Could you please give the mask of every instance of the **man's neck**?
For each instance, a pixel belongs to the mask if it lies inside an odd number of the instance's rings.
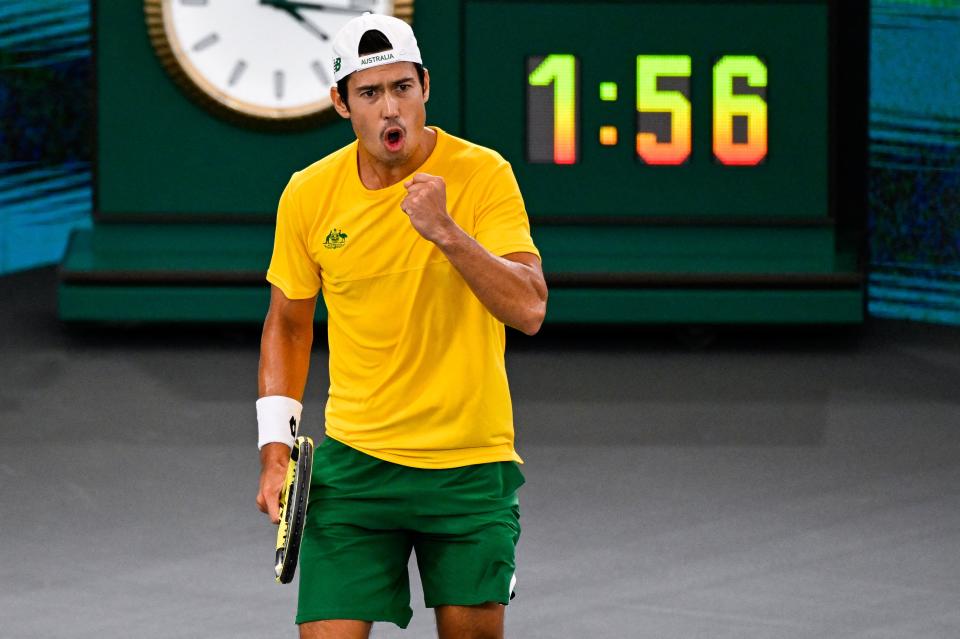
[[[375,190],[385,188],[397,183],[412,173],[423,164],[435,148],[437,140],[437,133],[432,129],[425,127],[421,136],[421,142],[407,161],[399,165],[388,165],[380,162],[374,157],[365,152],[361,144],[359,148],[358,155],[358,171],[361,182],[368,189]]]

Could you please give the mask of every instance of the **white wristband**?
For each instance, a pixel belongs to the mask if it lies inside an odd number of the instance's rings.
[[[283,396],[267,396],[257,400],[256,405],[258,428],[258,449],[269,443],[276,442],[283,443],[292,449],[299,427],[302,410],[302,404],[294,399]]]

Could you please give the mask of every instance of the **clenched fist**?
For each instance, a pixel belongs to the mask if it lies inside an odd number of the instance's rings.
[[[409,180],[403,183],[408,192],[401,204],[401,209],[409,218],[413,226],[422,237],[434,243],[440,243],[457,226],[447,212],[445,183],[442,177],[432,175],[424,173],[417,173]]]

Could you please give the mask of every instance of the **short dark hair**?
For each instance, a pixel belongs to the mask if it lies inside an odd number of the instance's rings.
[[[365,32],[358,43],[358,56],[364,56],[390,50],[393,46],[385,35],[379,30],[373,29]],[[352,73],[337,81],[336,85],[339,94],[345,106],[349,109],[348,96],[348,84],[349,78],[353,75]],[[424,85],[424,68],[422,64],[418,63],[413,63],[422,89]]]

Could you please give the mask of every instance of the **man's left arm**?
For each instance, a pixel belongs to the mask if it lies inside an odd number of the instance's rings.
[[[500,321],[529,335],[535,334],[541,326],[546,312],[547,290],[539,258],[532,253],[516,252],[501,256],[494,255],[457,225],[446,210],[445,183],[441,177],[419,173],[405,183],[408,193],[401,206],[416,230],[439,248],[459,272],[478,299]]]

